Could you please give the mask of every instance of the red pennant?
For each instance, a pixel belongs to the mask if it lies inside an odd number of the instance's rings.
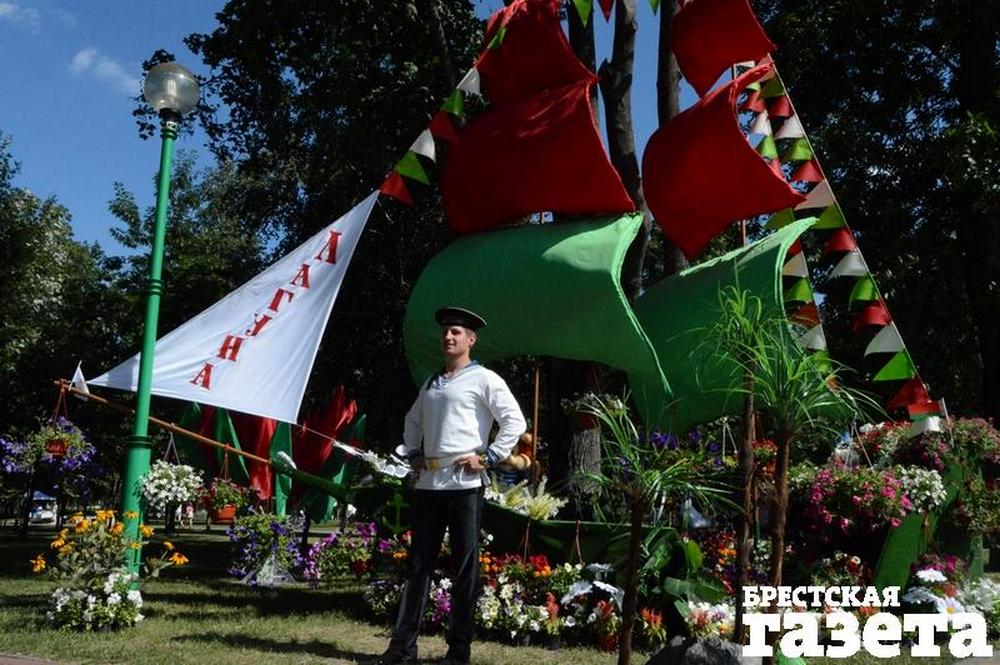
[[[495,48],[484,48],[476,65],[480,75],[482,91],[494,105],[515,101],[537,92],[565,86],[595,76],[576,57],[562,29],[559,17],[562,0],[516,0],[508,6],[497,10],[488,20],[484,45],[489,45],[501,25],[505,28],[503,39]]]
[[[852,331],[857,332],[867,326],[874,326],[883,327],[892,321],[891,316],[882,300],[877,300],[861,309],[852,326]]]
[[[704,96],[711,87],[733,63],[748,61],[759,61],[776,48],[770,41],[758,22],[747,0],[698,0],[684,5],[672,19],[670,41],[683,77],[695,88],[699,96]]]
[[[494,108],[477,116],[461,134],[461,140],[451,148],[441,174],[442,199],[450,226],[459,234],[481,232],[517,222],[528,214],[546,211],[568,214],[611,214],[629,212],[636,209],[605,152],[592,116],[588,92],[593,82],[588,80]]]
[[[747,141],[739,125],[735,102],[743,88],[772,71],[773,64],[761,64],[720,87],[657,130],[648,141],[643,160],[643,189],[648,206],[663,231],[690,260],[709,242],[734,221],[792,207],[806,199],[770,168]],[[719,196],[720,187],[727,196]]]
[[[820,324],[820,314],[816,303],[812,302],[804,305],[791,314],[788,318],[792,322],[803,326],[810,329]]]
[[[264,458],[270,458],[270,446],[277,424],[277,420],[239,413],[231,412],[231,419],[242,450]],[[273,474],[270,465],[250,460],[246,460],[250,486],[261,500],[267,500],[273,496]]]
[[[912,419],[923,416],[923,417],[941,414],[942,410],[938,401],[930,401],[914,404],[909,404],[906,406],[909,417]]]
[[[856,242],[851,231],[846,228],[841,228],[834,231],[826,243],[823,250],[823,255],[836,252],[849,252],[857,249]]]
[[[931,397],[921,379],[918,377],[907,381],[887,405],[887,410],[893,410],[907,405],[916,404],[922,404],[931,401]]]
[[[802,245],[800,239],[796,239],[794,243],[790,246],[788,251],[786,252],[786,256],[791,257],[802,252]]]
[[[770,169],[779,177],[784,178],[784,174],[780,160],[775,158],[768,161],[767,163]]]
[[[599,0],[599,2],[601,9],[606,21],[609,21],[614,4],[614,0]]]
[[[770,117],[779,118],[787,118],[794,115],[790,101],[787,95],[782,95],[773,99],[768,107],[768,113]]]
[[[390,196],[408,205],[413,205],[413,200],[407,188],[404,180],[398,172],[393,171],[388,176],[379,189],[380,193]]]
[[[795,170],[792,174],[791,180],[797,182],[805,182],[818,183],[825,179],[825,177],[818,163],[814,158],[806,162],[802,162]]]
[[[432,118],[428,126],[429,129],[433,135],[450,143],[458,142],[458,135],[447,112],[440,109]]]
[[[751,90],[749,94],[739,107],[741,111],[758,113],[766,111],[766,104],[764,99],[758,90]]]

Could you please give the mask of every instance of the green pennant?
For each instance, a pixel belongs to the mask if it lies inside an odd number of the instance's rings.
[[[774,159],[778,158],[778,150],[774,139],[772,135],[766,134],[757,146],[756,149],[761,156],[770,159]]]
[[[810,282],[807,278],[799,278],[790,288],[785,291],[784,302],[800,302],[805,303],[812,302],[814,298]]]
[[[462,92],[456,88],[453,92],[441,107],[441,109],[456,117],[464,117],[464,98]]]
[[[830,375],[833,371],[833,367],[829,352],[827,349],[821,349],[814,352],[812,356],[816,369],[824,375]]]
[[[877,382],[910,379],[916,377],[916,370],[906,350],[905,349],[896,353],[888,363],[873,377],[872,381]]]
[[[654,16],[657,12],[660,4],[660,0],[650,0],[650,5],[654,14]]]
[[[489,49],[494,49],[498,48],[503,43],[507,30],[506,25],[500,25],[496,31],[493,37],[487,47]]]
[[[820,215],[817,222],[813,227],[814,230],[825,230],[841,228],[845,226],[845,221],[839,206],[835,203],[824,210]]]
[[[427,185],[429,185],[430,181],[425,171],[416,154],[409,150],[400,161],[395,165],[395,171],[402,175]]]
[[[761,82],[757,81],[746,86],[746,90],[760,91],[762,86],[761,87]]]
[[[272,437],[269,452],[271,459],[277,459],[277,452],[283,452],[291,458],[292,452],[292,446],[291,427],[289,423],[279,422]],[[275,511],[278,516],[283,516],[287,514],[287,501],[291,491],[292,478],[276,471],[274,482]]]
[[[764,82],[761,89],[761,95],[765,98],[777,97],[785,94],[785,89],[779,78],[776,76],[773,77]]]
[[[849,306],[853,304],[856,300],[867,301],[873,301],[877,299],[878,295],[877,288],[870,274],[858,279],[852,290],[849,299]]]
[[[580,17],[582,25],[585,27],[588,25],[589,19],[592,12],[592,8],[593,0],[573,0],[573,3]]]
[[[793,209],[789,208],[775,213],[770,217],[765,225],[765,228],[772,230],[780,229],[795,221]]]
[[[808,161],[814,156],[806,137],[801,137],[794,140],[794,141],[781,158],[783,162],[796,161]]]

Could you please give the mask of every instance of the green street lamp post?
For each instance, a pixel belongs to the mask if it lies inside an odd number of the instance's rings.
[[[126,540],[133,542],[139,541],[139,528],[142,517],[141,479],[149,471],[151,452],[151,442],[148,432],[153,365],[160,299],[163,289],[161,278],[168,207],[171,166],[174,142],[177,137],[180,119],[197,105],[199,98],[198,84],[194,75],[185,68],[174,63],[164,63],[154,67],[148,72],[143,87],[144,98],[160,115],[162,141],[156,201],[155,220],[151,249],[146,304],[136,397],[135,418],[133,433],[128,442],[124,471],[122,512]],[[141,549],[129,548],[127,556],[127,565],[130,572],[137,572],[141,561]]]

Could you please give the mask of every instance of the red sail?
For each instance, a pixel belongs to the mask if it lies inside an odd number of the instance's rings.
[[[692,0],[683,6],[672,21],[670,41],[680,69],[684,77],[702,97],[727,69],[737,63],[747,61],[759,61],[776,48],[764,32],[753,13],[747,0]]]
[[[577,59],[562,30],[559,19],[560,0],[518,0],[492,14],[488,23],[484,50],[476,66],[479,72],[482,91],[493,105],[505,104],[544,90],[561,87],[590,78],[594,75]],[[502,29],[502,38],[497,34]]]
[[[333,441],[357,413],[357,406],[354,399],[347,403],[344,386],[338,386],[331,401],[323,411],[311,414],[306,421],[306,429],[293,430],[293,449],[292,456],[297,468],[308,473],[317,474],[332,451]]]
[[[688,258],[692,258],[714,237],[735,221],[795,206],[805,198],[774,172],[749,144],[738,123],[736,101],[741,91],[748,85],[769,73],[772,65],[764,64],[758,66],[716,90],[659,129],[650,138],[643,157],[643,189],[648,206],[666,236],[679,246]]]
[[[444,206],[451,228],[460,235],[481,232],[517,222],[528,214],[549,211],[566,214],[624,213],[635,209],[617,173],[607,158],[591,113],[588,92],[594,80],[590,79],[536,95],[488,111],[475,118],[460,135],[460,140],[451,147],[441,177],[441,189]]]

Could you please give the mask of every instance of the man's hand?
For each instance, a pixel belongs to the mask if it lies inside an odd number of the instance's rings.
[[[458,469],[472,473],[478,473],[482,471],[486,468],[482,458],[477,455],[469,455],[460,458],[455,461],[454,466]]]

